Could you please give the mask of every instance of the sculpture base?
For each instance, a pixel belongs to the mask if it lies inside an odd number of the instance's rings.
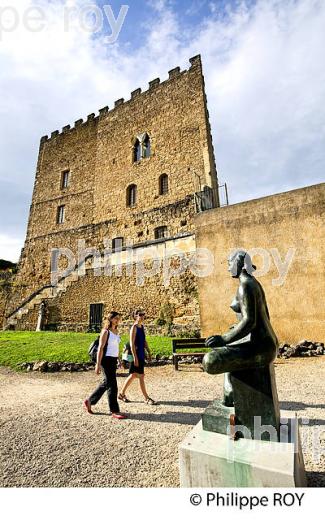
[[[237,426],[241,426],[248,430],[251,438],[255,438],[256,417],[258,417],[261,424],[271,426],[279,441],[280,431],[280,412],[275,381],[274,366],[271,364],[268,366],[257,369],[243,370],[227,374],[232,387],[234,404],[233,408],[224,405],[218,400],[213,401],[204,412],[202,416],[203,429],[212,432],[226,434],[230,423],[230,416],[235,415],[234,419]],[[266,430],[262,435],[262,440],[269,441],[269,434]],[[258,439],[261,438],[258,433]]]
[[[180,466],[180,477],[181,487],[206,487],[210,488],[225,487],[306,487],[306,477],[299,433],[298,419],[294,416],[289,422],[288,442],[270,442],[251,439],[240,439],[236,441],[231,440],[229,436],[222,434],[203,430],[201,421],[192,429],[179,446]],[[288,417],[288,411],[284,415]]]

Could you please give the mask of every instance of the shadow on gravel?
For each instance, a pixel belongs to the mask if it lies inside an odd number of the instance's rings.
[[[308,487],[325,487],[325,474],[324,472],[320,472],[306,471],[307,481]]]
[[[195,425],[199,422],[201,418],[201,414],[197,413],[193,414],[194,413],[174,412],[175,413],[170,412],[172,413],[160,414],[155,413],[151,414],[147,413],[143,414],[129,414],[128,420],[145,421],[155,423],[157,422],[162,423],[171,423],[187,425]]]
[[[177,406],[191,407],[198,408],[205,408],[212,402],[210,401],[191,400],[187,401],[160,401],[160,404],[164,405]]]
[[[308,408],[323,409],[325,408],[325,404],[313,404],[300,402],[292,401],[288,401],[284,402],[280,402],[280,408],[284,410],[289,410],[294,411],[303,410]]]
[[[308,419],[308,423],[304,424],[306,423],[301,424],[304,426],[309,426],[311,427],[316,426],[325,425],[325,420],[321,419],[313,419],[305,418]]]

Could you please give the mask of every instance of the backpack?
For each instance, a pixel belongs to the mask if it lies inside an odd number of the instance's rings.
[[[131,348],[129,341],[124,346],[122,359],[124,360],[122,361],[128,361],[126,362],[131,363],[135,360],[134,359]]]
[[[91,362],[93,362],[95,365],[97,362],[97,358],[99,346],[100,336],[98,336],[91,344],[88,350],[88,352]],[[109,330],[106,344],[103,351],[103,356],[105,356],[109,337]]]

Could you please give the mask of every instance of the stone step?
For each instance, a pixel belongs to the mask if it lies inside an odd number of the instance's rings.
[[[67,280],[72,281],[77,281],[79,278],[79,274],[77,273],[71,273],[67,278]]]
[[[46,288],[40,293],[36,296],[22,308],[17,311],[12,319],[7,321],[9,325],[16,325],[18,320],[22,319],[22,317],[26,315],[38,305],[45,299],[53,299],[66,291],[74,282],[78,281],[79,277],[78,273],[73,273],[59,283],[56,287]]]
[[[78,281],[79,278],[78,277],[76,278],[70,278],[66,280],[66,288],[71,286],[73,284]]]
[[[46,288],[48,289],[44,289],[42,293],[42,297],[45,298],[47,298],[51,296],[52,292],[52,288]]]

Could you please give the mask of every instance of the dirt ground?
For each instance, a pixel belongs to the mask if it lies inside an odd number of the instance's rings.
[[[94,410],[97,414],[90,416],[82,410],[82,400],[97,386],[98,378],[93,372],[48,374],[30,373],[16,373],[5,368],[0,368],[1,453],[0,466],[0,487],[179,487],[178,462],[178,446],[188,431],[200,420],[201,414],[211,400],[222,395],[222,376],[210,376],[202,372],[199,367],[183,367],[176,373],[171,366],[146,369],[146,377],[149,394],[161,403],[158,407],[150,407],[143,402],[137,384],[131,387],[128,395],[134,402],[122,405],[122,410],[130,415],[127,421],[117,421],[108,415],[106,395]],[[303,448],[309,486],[325,486],[325,456],[319,460],[313,453],[313,446],[319,442],[319,429],[323,429],[321,445],[325,454],[325,425],[324,382],[325,356],[314,358],[279,361],[276,365],[278,391],[282,409],[295,410],[300,418],[308,418],[310,422],[302,427]],[[118,380],[120,388],[127,374],[121,371]]]

